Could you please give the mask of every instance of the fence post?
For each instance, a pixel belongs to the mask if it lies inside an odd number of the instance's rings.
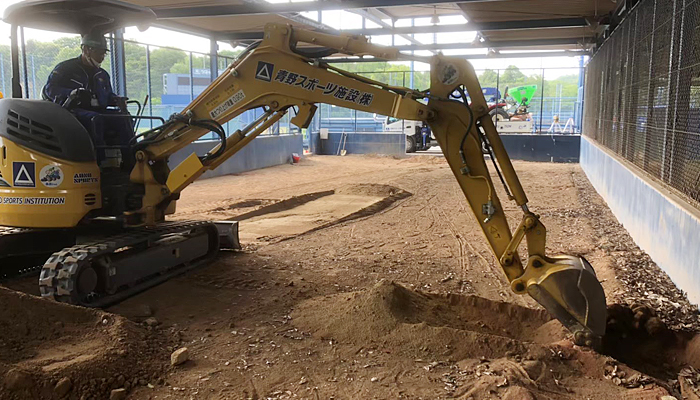
[[[650,124],[653,119],[653,112],[654,110],[653,103],[655,87],[655,79],[652,78],[655,52],[651,51],[649,53],[649,65],[647,95],[646,100],[647,111],[644,140],[645,142],[644,148],[643,165],[643,169],[654,176],[654,172],[650,170],[649,164],[652,160],[650,156],[651,150],[653,146],[650,133]],[[655,33],[656,25],[656,18],[652,18],[651,34],[649,35],[651,39],[650,49],[654,49],[655,41],[656,37]],[[653,15],[656,16],[657,2],[654,1],[654,8]],[[660,174],[655,177],[659,178]],[[612,147],[608,144],[611,149]]]
[[[194,92],[193,77],[194,79],[193,72],[193,56],[192,52],[189,52],[189,73],[190,77],[189,81],[190,85],[190,101],[191,103],[194,99]]]
[[[545,72],[544,68],[542,68],[541,79],[541,95],[540,114],[539,133],[543,132],[542,131],[543,117],[544,110],[543,108],[544,98],[544,72]]]
[[[354,120],[354,132],[356,132],[358,131],[357,122],[357,110],[354,110],[353,108]]]
[[[114,78],[115,84],[115,91],[118,95],[126,97],[127,93],[125,59],[124,30],[123,28],[115,31],[114,49],[114,66],[115,74]]]
[[[22,55],[23,63],[24,80],[25,90],[25,94],[26,98],[30,98],[29,94],[28,75],[27,63],[26,50],[26,45],[24,32],[24,28],[20,26],[21,46]]]
[[[496,91],[497,89],[496,96],[496,103],[498,103],[500,99],[499,93],[499,89],[500,81],[499,83],[500,77],[500,69],[497,69],[497,74]]]
[[[578,113],[578,119],[577,126],[579,133],[583,133],[584,106],[585,89],[585,72],[583,60],[583,56],[580,56],[579,61],[579,85],[577,93],[577,99],[579,102],[577,109]]]
[[[684,68],[685,66],[692,65],[694,56],[692,52],[684,48],[688,42],[684,36],[690,34],[695,26],[692,18],[686,18],[686,13],[690,12],[687,7],[683,9],[679,23],[680,26],[676,26],[676,9],[677,2],[674,1],[673,32],[678,35],[671,50],[671,64],[675,70],[668,75],[672,78],[675,71],[676,76],[674,85],[676,90],[668,92],[675,94],[673,111],[667,120],[672,122],[671,131],[664,142],[664,147],[671,147],[663,153],[668,153],[667,183],[674,185],[674,180],[676,163],[680,161],[681,166],[689,161],[683,153],[678,151],[683,144],[683,132],[688,132],[688,123],[690,110],[689,105],[691,97],[692,75],[692,68]],[[681,160],[676,160],[678,155]],[[675,58],[673,52],[677,52]],[[683,186],[680,190],[686,190]],[[669,132],[668,125],[666,131]]]
[[[34,99],[37,99],[36,90],[36,76],[34,55],[32,53],[31,58],[32,80],[32,94]]]
[[[414,73],[415,68],[415,64],[414,60],[410,60],[410,87],[411,89],[415,89]],[[415,26],[415,18],[411,18],[411,27]],[[415,51],[411,50],[411,55],[415,55]],[[415,34],[411,34],[411,38],[415,38]]]
[[[22,90],[20,82],[19,71],[19,58],[18,37],[17,33],[18,29],[18,25],[12,25],[11,30],[11,70],[12,98],[22,98]]]
[[[218,45],[217,41],[210,37],[210,81],[213,82],[218,76],[218,60],[217,56],[218,52]]]
[[[147,81],[147,91],[148,97],[149,115],[153,116],[152,101],[152,87],[151,76],[150,53],[150,46],[146,44],[146,59],[147,77],[146,75]],[[149,119],[151,130],[153,127],[153,120]],[[143,107],[147,106],[144,103]]]

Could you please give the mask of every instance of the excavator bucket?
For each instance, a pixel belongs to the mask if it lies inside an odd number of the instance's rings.
[[[543,273],[538,274],[527,280],[526,287],[527,293],[537,301],[552,315],[574,334],[574,340],[577,345],[599,348],[606,328],[607,312],[605,294],[590,263],[584,257],[562,256],[549,258],[548,266]]]

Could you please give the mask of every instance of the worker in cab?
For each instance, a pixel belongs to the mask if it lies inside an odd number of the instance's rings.
[[[42,91],[42,95],[44,99],[58,103],[71,111],[89,132],[97,149],[98,162],[105,158],[104,146],[126,146],[134,135],[132,121],[126,109],[126,98],[117,96],[112,89],[109,74],[101,66],[108,51],[106,39],[103,34],[93,34],[82,35],[81,44],[81,55],[75,58],[64,61],[58,64],[49,75],[48,80]]]

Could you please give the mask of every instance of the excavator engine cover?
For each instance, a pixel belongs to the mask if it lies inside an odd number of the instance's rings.
[[[100,171],[97,164],[92,140],[87,131],[71,113],[57,104],[51,102],[22,99],[0,99],[0,225],[27,228],[71,228],[77,225],[88,213],[101,207]]]

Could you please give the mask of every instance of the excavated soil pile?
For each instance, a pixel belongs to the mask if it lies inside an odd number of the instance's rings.
[[[127,390],[139,384],[145,385],[157,378],[168,357],[163,339],[146,328],[135,324],[119,316],[89,309],[53,302],[0,287],[0,382],[0,399],[108,398],[112,389],[123,388]]]
[[[345,345],[362,346],[410,359],[439,360],[426,365],[426,371],[441,365],[454,365],[446,375],[456,397],[528,399],[537,398],[569,398],[572,393],[567,388],[576,387],[577,395],[570,398],[610,398],[620,393],[634,397],[638,391],[679,394],[678,373],[684,365],[695,364],[697,339],[672,332],[646,309],[632,309],[618,305],[613,305],[604,350],[608,356],[574,346],[568,338],[568,332],[545,312],[474,296],[429,294],[411,290],[392,282],[383,280],[366,290],[314,298],[299,304],[291,315],[295,325],[319,339]]]
[[[410,290],[395,283],[382,280],[367,291],[346,293],[311,299],[296,307],[292,316],[295,324],[310,332],[317,337],[336,340],[341,343],[363,344],[372,343],[409,357],[446,356],[456,359],[487,357],[501,357],[508,353],[527,351],[530,345],[524,342],[533,340],[549,342],[563,339],[567,333],[560,327],[547,322],[552,318],[544,311],[526,308],[509,303],[497,302],[474,296],[429,294]],[[465,346],[465,342],[475,344]]]

